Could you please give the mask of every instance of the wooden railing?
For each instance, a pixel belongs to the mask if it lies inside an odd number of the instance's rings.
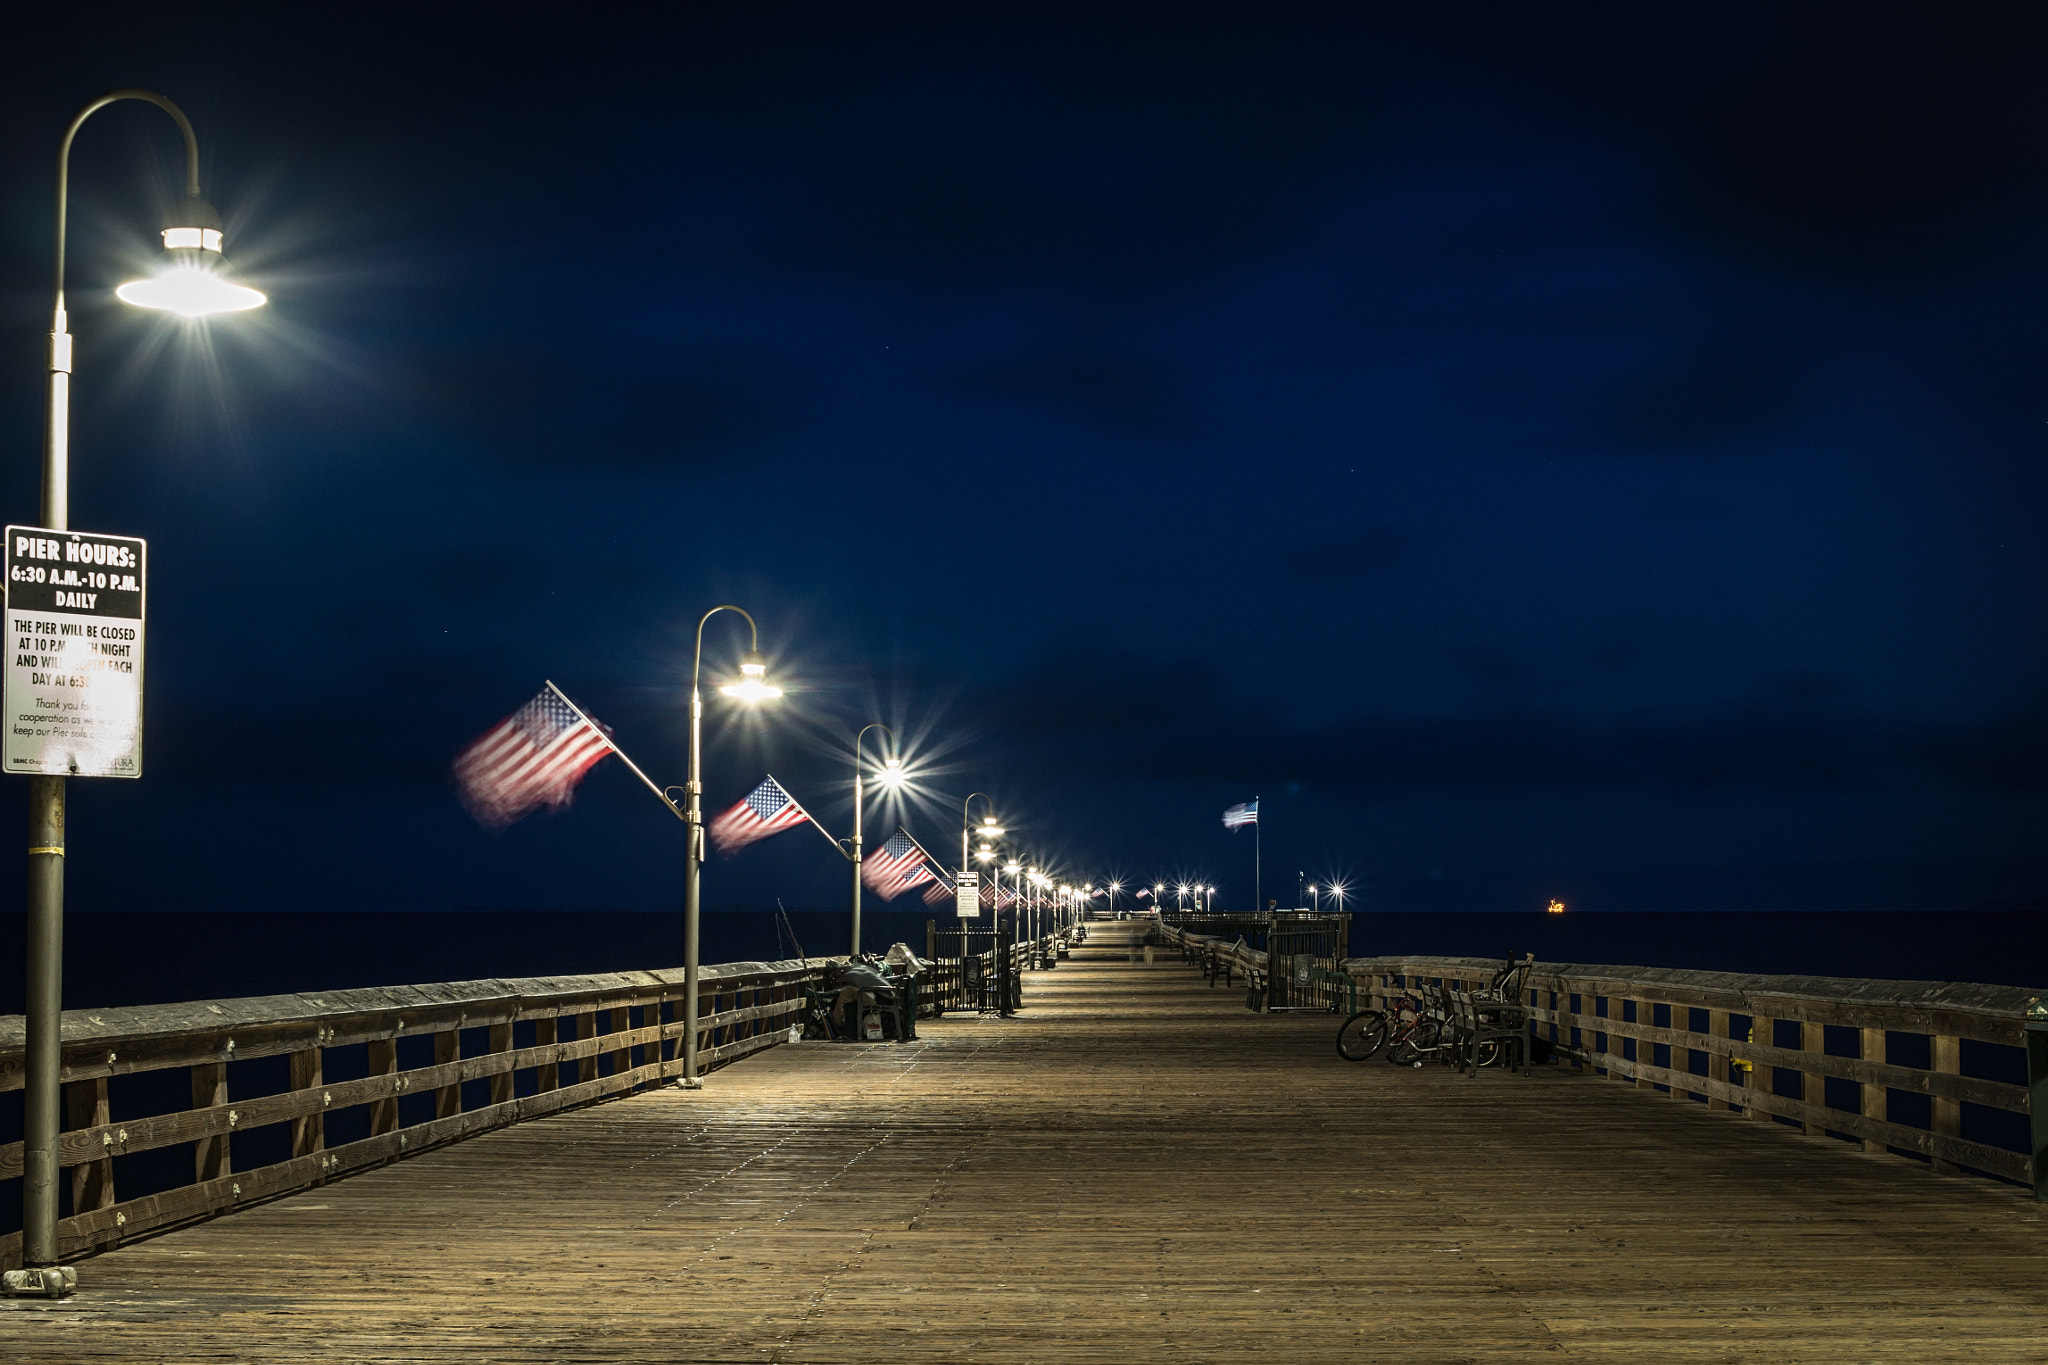
[[[980,1003],[969,996],[960,958],[932,958],[926,974],[919,984],[919,1013],[940,1013],[974,1011]],[[1039,940],[1024,940],[1011,943],[1008,948],[1010,971],[1013,975],[1026,967],[1040,942],[1054,952],[1071,937],[1069,931],[1063,930]],[[996,953],[992,950],[976,954],[978,975],[984,980],[995,971]]]
[[[1359,997],[1353,983],[1342,974],[1336,957],[1312,957],[1276,962],[1271,952],[1238,941],[1167,923],[1154,930],[1166,944],[1180,952],[1184,960],[1201,968],[1212,985],[1234,986],[1241,980],[1249,992],[1262,999],[1272,999],[1269,974],[1285,974],[1284,998],[1290,1008],[1333,1009],[1348,1007]]]
[[[60,1254],[68,1257],[307,1187],[443,1143],[673,1078],[681,1073],[682,972],[670,971],[436,984],[65,1013],[63,1054],[65,1122],[58,1161],[69,1173],[72,1214],[59,1224]],[[802,1009],[801,988],[820,979],[823,962],[711,965],[700,973],[699,1065],[705,1071],[782,1040]],[[143,1072],[189,1072],[190,1108],[116,1121],[110,1117],[110,1080]],[[193,1148],[191,1182],[124,1201],[115,1191],[114,1158],[181,1144]],[[266,1129],[288,1137],[288,1156],[253,1169],[236,1169],[230,1139]],[[23,1018],[0,1017],[0,1092],[23,1086]],[[280,1056],[288,1061],[287,1088],[260,1095],[235,1094],[249,1080],[236,1064]],[[408,1038],[431,1040],[431,1063],[401,1068],[400,1042]],[[23,1143],[0,1145],[0,1181],[22,1178]],[[363,1137],[329,1146],[327,1123],[344,1113]],[[0,1269],[19,1266],[22,1240],[18,1232],[0,1240]],[[335,1050],[360,1047],[368,1057],[346,1056],[350,1079],[326,1079],[343,1068]]]
[[[286,1194],[474,1134],[680,1077],[683,973],[679,969],[590,976],[429,984],[64,1013],[63,1074],[65,1117],[58,1164],[68,1172],[72,1213],[59,1224],[60,1255],[67,1258],[109,1248],[128,1239]],[[710,965],[700,971],[699,1066],[705,1072],[782,1041],[803,1012],[803,989],[821,983],[830,960]],[[116,1078],[177,1071],[188,1073],[190,1106],[115,1121],[110,1082]],[[182,1145],[192,1147],[190,1181],[124,1200],[117,1195],[114,1159]],[[958,959],[937,962],[920,987],[920,1014],[967,1007]],[[24,1019],[0,1016],[0,1093],[23,1087]],[[234,1159],[234,1138],[265,1132],[281,1158],[241,1170]],[[264,1086],[235,1064],[283,1058],[284,1087]],[[0,1144],[0,1182],[23,1178],[23,1142]],[[0,1236],[0,1270],[21,1264],[21,1234]],[[327,1126],[336,1120],[368,1135],[330,1145]],[[408,1052],[431,1050],[431,1062],[401,1067],[400,1041]],[[1011,946],[1013,966],[1025,963],[1033,945]],[[993,970],[994,954],[983,953],[981,970]]]
[[[2029,1086],[1964,1072],[1964,1043],[2024,1049],[2027,1013],[2041,997],[2020,988],[1977,984],[1748,975],[1622,966],[1537,963],[1528,980],[1534,1032],[1560,1063],[1760,1121],[1788,1120],[1810,1134],[1842,1134],[1867,1151],[1925,1157],[1939,1173],[1982,1172],[2042,1190],[2044,1123],[2032,1123],[2031,1153],[1962,1136],[1965,1105],[2029,1116]],[[1502,964],[1499,959],[1382,957],[1346,960],[1343,967],[1374,1006],[1418,981],[1467,989],[1484,987]],[[1929,1126],[1898,1122],[1889,1112],[1893,1095],[1926,1096]],[[1855,1108],[1828,1103],[1828,1080],[1854,1085]],[[1798,1095],[1778,1095],[1775,1078],[1795,1072]],[[1893,1050],[1926,1055],[1927,1066],[1902,1064]],[[1780,1044],[1779,1032],[1797,1033],[1796,1045]]]

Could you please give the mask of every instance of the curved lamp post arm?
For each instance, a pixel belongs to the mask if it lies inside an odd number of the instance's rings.
[[[697,692],[700,679],[703,631],[711,617],[722,611],[731,611],[739,614],[747,621],[750,631],[750,652],[758,653],[758,627],[750,613],[737,605],[722,604],[707,610],[698,622],[695,633],[695,648],[693,660],[692,681],[693,696]]]
[[[68,530],[69,381],[72,370],[72,346],[67,322],[65,288],[67,256],[69,157],[77,133],[87,119],[102,108],[126,100],[140,100],[159,106],[175,120],[184,137],[187,154],[187,197],[197,200],[199,193],[197,138],[186,115],[169,98],[137,88],[112,91],[84,106],[65,127],[57,155],[53,309],[47,356],[48,383],[40,524],[53,530]]]
[[[993,813],[993,799],[988,794],[976,791],[969,794],[963,801],[962,861],[959,869],[964,872],[971,868],[969,851],[971,816],[971,803],[978,796],[987,803]]]
[[[187,155],[186,198],[200,199],[199,154],[196,135],[186,115],[173,101],[155,92],[138,89],[118,89],[103,95],[84,106],[68,124],[61,138],[57,159],[55,229],[55,310],[61,318],[65,305],[68,205],[68,161],[74,139],[86,120],[101,109],[118,102],[136,100],[150,103],[164,110],[177,124],[183,136]]]

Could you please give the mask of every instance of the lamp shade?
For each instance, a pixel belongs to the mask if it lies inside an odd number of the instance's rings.
[[[267,302],[265,294],[235,281],[223,255],[224,239],[217,212],[203,199],[188,196],[169,218],[162,234],[164,245],[163,259],[150,277],[121,284],[115,292],[125,303],[194,318],[253,309]]]

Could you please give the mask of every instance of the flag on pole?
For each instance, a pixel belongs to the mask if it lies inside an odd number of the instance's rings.
[[[463,802],[480,824],[496,829],[503,828],[543,805],[560,812],[572,803],[574,788],[591,767],[615,750],[607,729],[573,707],[550,683],[542,692],[474,741],[455,759],[453,771]]]
[[[1222,823],[1226,829],[1234,831],[1245,826],[1258,824],[1258,800],[1239,803],[1228,808],[1222,815]]]
[[[1147,899],[1152,897],[1152,891],[1148,888],[1139,891],[1135,893],[1134,899]]]
[[[715,819],[708,826],[709,837],[720,853],[728,855],[747,845],[801,824],[810,817],[771,775],[751,793]]]
[[[942,878],[934,877],[930,886],[923,892],[922,897],[926,903],[935,907],[946,904],[954,899],[954,889]]]
[[[864,857],[861,866],[862,879],[869,888],[885,899],[892,899],[914,886],[932,879],[932,875],[924,866],[924,851],[901,827],[879,848]]]

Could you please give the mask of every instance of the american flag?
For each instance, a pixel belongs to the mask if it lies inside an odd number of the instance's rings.
[[[931,874],[924,866],[924,851],[901,827],[878,849],[864,857],[861,866],[863,882],[885,899],[892,899],[914,886],[933,879]]]
[[[1153,893],[1149,888],[1136,892],[1134,899],[1146,899],[1151,897]]]
[[[720,853],[730,854],[747,845],[796,826],[809,818],[807,813],[780,785],[771,775],[745,798],[710,822],[707,834]]]
[[[613,751],[608,730],[575,709],[550,682],[542,692],[473,742],[455,760],[453,771],[464,803],[481,825],[501,829],[543,805],[558,811],[572,804],[574,787],[591,767]]]
[[[1255,798],[1252,802],[1239,803],[1228,808],[1222,815],[1222,822],[1225,828],[1234,831],[1240,827],[1258,824],[1258,802]]]
[[[934,878],[931,885],[921,894],[926,903],[935,907],[952,902],[955,895],[954,887],[942,878]]]

